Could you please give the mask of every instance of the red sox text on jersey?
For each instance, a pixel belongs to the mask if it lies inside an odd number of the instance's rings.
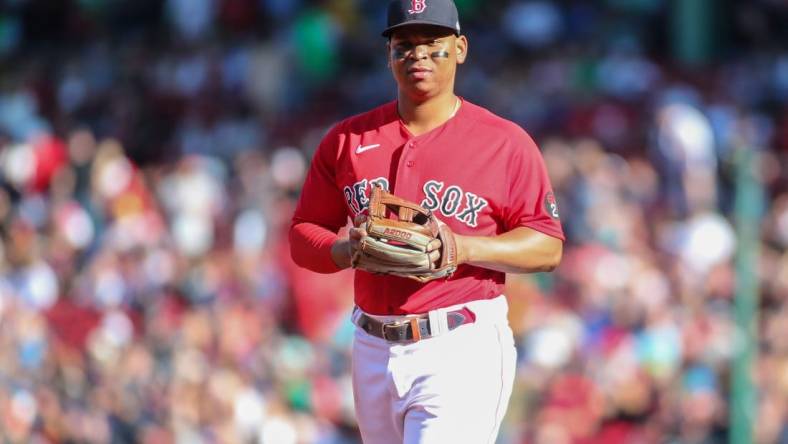
[[[469,227],[476,227],[479,213],[488,203],[485,199],[471,192],[464,192],[459,186],[453,185],[446,187],[444,182],[429,179],[423,186],[425,198],[420,204],[425,208],[447,217],[453,217]],[[364,179],[344,188],[346,202],[355,215],[362,213],[368,206],[368,196],[372,186],[379,184],[388,190],[388,181],[384,178],[377,178],[372,180]]]

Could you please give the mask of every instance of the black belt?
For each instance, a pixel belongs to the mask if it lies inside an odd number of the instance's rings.
[[[357,325],[366,332],[374,336],[393,342],[411,342],[432,337],[435,331],[431,328],[428,314],[415,315],[404,317],[403,320],[385,322],[378,320],[363,313],[361,313],[357,321]],[[459,310],[451,311],[446,313],[447,318],[448,330],[452,330],[462,325],[475,322],[475,314],[465,307]]]

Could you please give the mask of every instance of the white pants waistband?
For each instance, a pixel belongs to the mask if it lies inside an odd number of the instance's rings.
[[[447,313],[465,308],[468,308],[475,316],[475,323],[498,323],[502,321],[507,321],[508,303],[504,294],[491,299],[476,300],[432,310],[427,313],[434,337],[449,331],[447,317]],[[358,325],[358,320],[362,313],[370,317],[385,323],[390,322],[405,322],[415,316],[424,316],[415,314],[403,315],[375,315],[363,312],[359,307],[355,307],[352,318],[353,323]]]

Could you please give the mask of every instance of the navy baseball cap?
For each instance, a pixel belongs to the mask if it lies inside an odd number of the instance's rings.
[[[387,19],[387,28],[381,33],[385,37],[389,37],[393,31],[404,26],[420,24],[440,26],[452,30],[456,35],[460,35],[460,25],[458,16],[458,12],[453,0],[394,0],[389,3]]]

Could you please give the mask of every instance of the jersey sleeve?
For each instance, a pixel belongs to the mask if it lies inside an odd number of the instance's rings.
[[[336,166],[342,139],[340,125],[336,125],[322,140],[312,159],[292,220],[289,236],[292,257],[297,264],[314,271],[327,273],[340,270],[332,260],[330,250],[337,237],[336,233],[346,225],[348,217],[343,195],[339,189],[336,180]]]
[[[507,172],[508,182],[508,203],[506,207],[504,222],[506,231],[523,226],[560,239],[565,240],[559,217],[558,207],[541,153],[535,143],[528,134],[521,130],[515,139]]]

